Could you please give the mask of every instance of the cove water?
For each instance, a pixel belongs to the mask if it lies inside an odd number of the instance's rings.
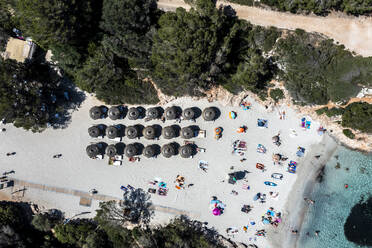
[[[344,225],[349,215],[351,210],[362,198],[367,199],[372,196],[372,155],[365,155],[359,152],[350,150],[340,145],[335,152],[332,157],[328,162],[325,169],[325,174],[322,182],[315,185],[314,190],[310,198],[315,200],[315,204],[310,206],[304,220],[299,240],[298,247],[303,248],[351,248],[368,247],[358,245],[347,240],[344,234]],[[317,230],[320,231],[318,237],[313,233]],[[345,189],[344,184],[348,184],[349,188]],[[336,168],[339,162],[340,168]]]

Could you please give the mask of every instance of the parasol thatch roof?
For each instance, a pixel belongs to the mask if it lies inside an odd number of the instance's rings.
[[[143,155],[147,157],[148,158],[150,158],[154,156],[155,154],[155,149],[153,145],[149,145],[145,147],[143,151]]]
[[[138,150],[136,146],[134,145],[136,144],[129,144],[125,147],[124,152],[124,154],[128,157],[132,157],[137,155],[138,154]]]
[[[107,156],[109,157],[113,157],[117,154],[117,150],[114,144],[110,144],[112,145],[108,145],[106,148],[106,152],[105,150]]]
[[[106,128],[106,134],[109,139],[113,139],[117,137],[118,135],[118,129],[114,126],[110,126]]]
[[[167,158],[169,158],[174,155],[175,155],[175,149],[173,145],[171,144],[166,144],[162,146],[161,151],[162,155]]]
[[[138,109],[134,107],[133,107],[128,110],[128,114],[127,115],[129,120],[137,120],[139,117],[140,113]]]
[[[185,120],[189,120],[194,119],[195,115],[195,113],[193,109],[191,108],[186,108],[185,110],[184,108],[182,115]]]
[[[172,107],[168,107],[165,111],[165,116],[167,120],[172,120],[177,118],[177,108],[173,106]]]
[[[193,150],[192,146],[190,145],[183,145],[185,146],[181,146],[179,149],[179,152],[182,158],[188,158],[192,156]]]
[[[98,119],[100,119],[103,113],[100,107],[96,106],[95,106],[91,108],[89,112],[91,118],[95,120]]]
[[[121,116],[121,112],[119,107],[117,106],[113,106],[109,109],[108,114],[109,118],[113,120],[116,120],[120,118]]]
[[[171,139],[175,137],[176,137],[176,130],[171,126],[166,126],[168,127],[164,127],[162,130],[162,134],[165,139]]]
[[[128,126],[125,131],[126,135],[129,139],[133,139],[137,138],[139,133],[138,132],[138,128],[137,130],[136,126]]]
[[[181,137],[185,139],[189,139],[194,137],[194,132],[192,128],[190,127],[183,127],[181,130]]]
[[[213,121],[216,117],[217,113],[215,108],[211,107],[210,107],[203,109],[202,115],[205,121]]]
[[[159,114],[160,114],[159,110],[156,108],[150,108],[146,110],[146,115],[148,118],[155,119],[159,118]]]
[[[100,152],[99,146],[96,144],[92,144],[88,146],[87,145],[86,151],[88,156],[92,158],[96,157]]]
[[[156,132],[154,127],[152,126],[148,126],[144,128],[143,131],[143,136],[147,139],[154,139],[156,135]]]
[[[88,132],[90,136],[95,138],[99,136],[100,136],[101,132],[98,126],[93,126],[89,128],[88,127]]]

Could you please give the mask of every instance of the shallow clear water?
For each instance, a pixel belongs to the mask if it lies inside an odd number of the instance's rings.
[[[360,201],[363,196],[365,200],[372,196],[372,156],[353,151],[343,147],[339,147],[334,154],[332,158],[327,164],[323,182],[314,186],[314,191],[310,198],[315,200],[315,204],[310,207],[304,222],[301,233],[299,247],[304,248],[346,248],[367,247],[357,245],[347,240],[344,234],[344,225],[352,207]],[[318,238],[314,234],[315,230],[320,230]],[[340,163],[341,168],[335,168],[337,162]],[[345,184],[349,185],[348,189],[343,188]],[[309,235],[305,234],[309,231]]]

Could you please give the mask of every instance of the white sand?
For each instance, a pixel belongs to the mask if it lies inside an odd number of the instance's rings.
[[[222,106],[217,102],[209,103],[205,100],[196,101],[189,98],[180,98],[166,106],[176,105],[182,108],[197,106],[202,109],[208,106],[214,106],[220,108],[221,116],[214,122],[205,122],[200,116],[195,123],[183,121],[180,126],[196,125],[207,131],[207,139],[193,139],[199,147],[207,148],[206,153],[199,153],[192,159],[184,159],[178,156],[167,159],[161,156],[155,159],[147,159],[141,155],[141,163],[126,163],[121,167],[112,167],[107,165],[107,160],[92,160],[86,155],[85,147],[93,141],[103,141],[109,144],[114,142],[104,139],[94,139],[89,137],[87,130],[92,124],[122,123],[126,126],[139,123],[143,125],[158,124],[163,126],[175,124],[172,120],[164,124],[159,121],[151,121],[146,123],[142,120],[131,121],[127,119],[115,121],[108,119],[92,121],[88,114],[90,107],[100,103],[89,95],[79,110],[73,113],[72,122],[66,129],[60,130],[49,129],[41,133],[33,133],[18,129],[9,124],[4,126],[8,129],[2,136],[0,160],[1,172],[14,169],[16,173],[12,176],[16,178],[42,184],[86,191],[96,187],[99,193],[121,198],[122,192],[119,186],[128,184],[148,190],[148,181],[158,177],[168,184],[169,190],[168,196],[153,195],[152,200],[154,204],[186,211],[193,218],[208,222],[210,227],[214,227],[224,235],[227,227],[236,227],[240,231],[232,240],[248,243],[250,237],[254,237],[255,230],[267,228],[261,224],[249,228],[248,234],[243,232],[242,227],[253,220],[259,223],[260,217],[270,206],[286,215],[284,207],[292,187],[298,175],[286,173],[286,162],[284,166],[272,165],[272,154],[279,152],[293,160],[299,162],[299,168],[304,165],[295,154],[298,146],[306,147],[306,153],[310,152],[311,145],[319,143],[322,139],[316,132],[319,125],[313,122],[310,130],[304,131],[300,126],[300,119],[291,109],[284,107],[286,114],[286,120],[280,120],[277,109],[271,113],[251,99],[253,109],[245,111],[238,107]],[[75,197],[29,189],[25,194],[25,200],[31,199],[36,202],[49,203],[48,207],[57,207],[65,211],[67,216],[72,216],[83,211],[89,211],[93,214],[99,203],[93,201],[92,207],[82,207],[78,205],[79,199]],[[251,172],[247,176],[251,190],[242,190],[243,180],[234,185],[228,184],[225,180],[228,173],[237,170],[247,170]],[[212,196],[216,196],[227,205],[224,215],[216,217],[212,215],[209,205]],[[247,141],[248,151],[244,157],[232,155],[231,143],[238,138]],[[264,204],[253,201],[253,196],[258,192],[269,194],[269,191],[280,191],[279,200],[270,199]],[[193,186],[185,190],[177,190],[173,182],[178,174],[186,177],[186,184],[193,183]],[[274,181],[269,176],[275,172],[284,174],[284,179],[275,187],[264,186],[263,181]],[[140,142],[146,144],[156,143],[160,145],[171,142],[162,138],[158,141],[149,141],[143,138],[139,140],[129,140],[124,136],[123,143]],[[175,215],[157,212],[154,219],[158,223],[164,223]],[[218,141],[214,139],[213,129],[218,126],[224,127],[223,138]],[[257,118],[269,119],[269,128],[256,128]],[[198,160],[205,160],[209,162],[208,174],[198,168]],[[279,148],[273,144],[271,138],[281,131],[282,144]],[[248,214],[239,211],[244,203],[253,205],[254,209]],[[248,133],[239,135],[235,129],[244,124],[248,126]],[[266,154],[256,153],[257,143],[263,144],[268,150]],[[268,169],[264,174],[254,167],[257,162],[265,164]],[[232,110],[238,113],[237,120],[230,120],[227,113]],[[298,136],[294,138],[289,136],[290,128],[296,129]],[[266,238],[257,238],[256,245],[267,244]],[[62,152],[63,158],[53,160],[52,155]],[[5,153],[14,151],[18,153],[8,158]],[[183,144],[181,137],[171,140]],[[239,192],[237,196],[230,194],[231,190]],[[247,159],[242,164],[239,160],[243,157]],[[234,170],[229,169],[234,165]]]

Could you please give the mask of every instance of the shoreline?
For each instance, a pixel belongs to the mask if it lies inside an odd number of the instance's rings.
[[[300,247],[298,243],[304,219],[308,211],[311,206],[302,199],[309,196],[313,192],[314,186],[317,182],[319,174],[333,155],[339,145],[330,135],[325,134],[321,142],[318,144],[312,146],[309,153],[301,160],[299,165],[300,169],[297,175],[297,178],[292,188],[285,204],[285,215],[289,218],[284,218],[282,225],[274,229],[271,226],[268,232],[268,242],[275,247],[287,248],[288,247],[295,248]],[[291,233],[291,229],[298,230],[297,236]],[[314,156],[322,154],[319,159],[314,158]]]

